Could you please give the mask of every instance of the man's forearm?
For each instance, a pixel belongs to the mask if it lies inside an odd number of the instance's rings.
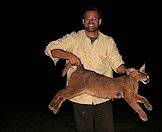
[[[62,49],[53,49],[55,50],[51,50],[51,53],[52,57],[57,58],[59,58],[67,60],[68,58],[68,61],[73,54],[69,52],[61,50]]]
[[[121,74],[125,73],[127,68],[126,68],[124,64],[120,65],[117,69],[117,71],[120,75]]]
[[[60,49],[53,49],[55,50],[51,50],[51,53],[52,57],[57,58],[66,59],[64,60],[69,60],[72,65],[80,65],[81,63],[80,59],[75,55],[72,53],[65,51],[64,51]]]
[[[126,73],[128,75],[132,72],[137,70],[134,68],[128,68],[123,64],[121,65],[117,68],[117,72],[120,74]]]

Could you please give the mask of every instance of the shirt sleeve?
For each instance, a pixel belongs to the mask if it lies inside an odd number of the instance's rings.
[[[74,47],[74,40],[72,34],[75,34],[73,33],[69,34],[68,34],[57,40],[51,42],[46,46],[45,51],[44,51],[46,55],[50,57],[55,63],[60,59],[58,58],[56,58],[52,57],[51,52],[51,50],[56,49],[60,49],[65,51],[72,52]]]
[[[110,50],[108,51],[110,51],[108,55],[110,65],[115,72],[117,72],[117,68],[122,64],[124,64],[124,62],[120,53],[116,45],[115,41],[111,38],[110,41]]]

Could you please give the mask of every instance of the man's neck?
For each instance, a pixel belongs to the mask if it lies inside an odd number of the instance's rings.
[[[93,32],[88,32],[90,31],[85,30],[86,35],[90,38],[97,38],[99,34],[98,35],[98,30]]]

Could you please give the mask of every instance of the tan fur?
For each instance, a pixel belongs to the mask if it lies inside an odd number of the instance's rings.
[[[139,81],[145,81],[149,80],[148,76],[146,73],[140,72],[137,70],[130,73],[130,75],[122,75],[119,77],[114,78],[110,78],[92,71],[88,70],[83,67],[83,65],[79,65],[81,66],[78,66],[76,71],[72,73],[69,84],[67,87],[57,92],[54,96],[52,100],[49,105],[49,108],[56,114],[64,101],[67,99],[69,99],[82,94],[84,93],[97,97],[102,98],[106,98],[115,99],[124,98],[127,103],[138,113],[140,118],[144,121],[145,121],[149,120],[146,114],[142,109],[138,103],[138,102],[143,103],[146,108],[150,111],[152,110],[152,106],[145,97],[142,96],[138,94]],[[63,74],[63,76],[70,66],[68,66],[64,68],[66,69]]]

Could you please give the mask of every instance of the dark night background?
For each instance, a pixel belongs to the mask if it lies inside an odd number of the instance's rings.
[[[71,105],[68,101],[63,106],[61,114],[55,115],[51,114],[47,107],[50,100],[55,92],[63,87],[65,83],[65,78],[60,78],[60,72],[65,61],[59,61],[57,65],[55,66],[50,58],[45,55],[44,52],[45,48],[49,42],[73,31],[79,31],[82,27],[82,22],[80,18],[81,9],[88,3],[93,2],[97,4],[102,9],[103,17],[103,22],[101,26],[101,31],[106,34],[112,36],[115,40],[124,59],[127,64],[127,66],[139,68],[145,61],[146,67],[146,71],[150,74],[151,82],[146,86],[140,85],[140,90],[138,91],[150,101],[154,108],[152,112],[147,112],[150,121],[148,123],[144,123],[138,120],[137,117],[127,119],[122,116],[121,113],[129,113],[125,115],[134,117],[134,113],[128,105],[123,101],[115,101],[114,104],[115,117],[116,125],[124,120],[131,120],[127,122],[136,122],[136,125],[141,129],[136,131],[143,131],[141,124],[146,127],[149,126],[147,131],[160,132],[160,122],[162,121],[161,110],[161,82],[161,46],[161,30],[160,9],[159,4],[155,1],[142,1],[138,0],[134,1],[124,0],[125,1],[113,0],[72,0],[70,1],[60,0],[51,2],[46,1],[42,2],[26,1],[22,1],[6,2],[1,5],[5,7],[2,11],[1,20],[1,52],[2,56],[1,63],[1,83],[0,102],[1,106],[0,111],[0,131],[3,132],[15,131],[26,132],[50,132],[50,130],[62,132],[61,129],[56,130],[55,125],[51,123],[56,119],[61,124],[65,124],[68,122],[61,122],[59,119],[65,120],[62,115],[66,116],[72,113]],[[67,117],[66,121],[72,120],[72,128],[73,126],[73,119]],[[70,112],[68,114],[64,113],[64,109]],[[129,130],[135,129],[130,125]],[[120,129],[116,129],[121,132]]]

